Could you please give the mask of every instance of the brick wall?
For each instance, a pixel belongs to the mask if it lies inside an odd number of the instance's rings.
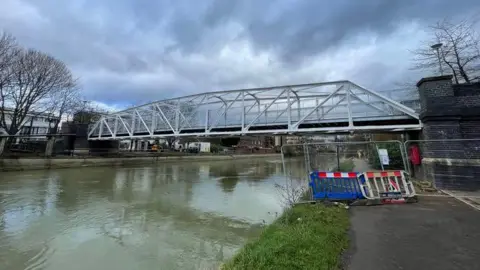
[[[480,179],[480,171],[478,166],[455,166],[435,163],[431,165],[432,171],[436,172],[437,176],[436,181],[436,187],[439,189],[455,190],[470,191],[476,191],[480,189],[479,183],[477,179]]]
[[[477,83],[453,85],[454,93],[455,96],[479,96],[480,82]]]
[[[480,190],[480,87],[480,83],[470,84],[452,85],[452,76],[440,76],[421,79],[417,85],[421,104],[420,117],[424,125],[422,136],[426,141],[419,144],[424,162],[423,166],[428,166],[429,175],[433,180],[438,188],[462,190]],[[462,139],[478,139],[470,141]]]

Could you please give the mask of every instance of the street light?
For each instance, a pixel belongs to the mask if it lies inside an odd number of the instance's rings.
[[[442,43],[439,43],[432,45],[431,48],[436,51],[439,64],[439,66],[440,74],[443,75],[443,70],[441,62],[440,53],[440,49],[443,45]]]
[[[85,121],[85,114],[88,101],[86,100],[81,101],[83,102],[83,106],[80,112],[81,116],[80,114],[80,122],[82,125]]]

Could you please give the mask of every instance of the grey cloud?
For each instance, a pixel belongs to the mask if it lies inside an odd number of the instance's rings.
[[[198,37],[203,33],[199,29],[206,31],[214,27],[220,27],[228,21],[234,21],[246,26],[246,33],[259,51],[270,49],[277,51],[283,59],[291,63],[300,60],[305,57],[318,54],[338,44],[347,37],[359,35],[365,31],[369,31],[382,35],[387,35],[393,32],[398,25],[412,20],[419,20],[427,24],[439,19],[449,16],[465,15],[475,9],[479,10],[480,5],[477,0],[452,1],[448,0],[404,0],[400,1],[370,0],[354,1],[348,0],[326,1],[236,1],[220,1],[216,0],[210,7],[204,16],[204,20],[198,21],[193,28],[193,22],[181,17],[174,18],[174,25],[184,25],[189,27],[173,27],[177,37],[178,46],[190,51],[193,44],[198,43]],[[269,9],[281,9],[272,16],[268,16]],[[197,24],[203,22],[203,29]],[[282,8],[288,4],[288,8]]]
[[[365,46],[355,38],[370,34],[376,35],[379,40],[395,39],[399,27],[413,20],[426,25],[446,16],[457,17],[480,9],[478,0],[453,1],[449,0],[366,0],[306,1],[277,0],[267,1],[229,0],[182,1],[114,0],[103,1],[87,0],[56,1],[14,0],[4,1],[19,1],[34,8],[44,20],[40,23],[32,24],[32,18],[19,16],[13,19],[0,10],[0,25],[17,36],[22,43],[50,53],[66,62],[82,80],[86,97],[110,103],[128,103],[164,98],[213,89],[252,86],[263,86],[274,83],[299,83],[329,79],[328,67],[316,72],[298,72],[330,55],[340,55],[345,48]],[[337,72],[342,76],[365,83],[371,87],[387,87],[395,78],[404,77],[404,70],[395,64],[400,61],[404,64],[408,59],[382,55],[363,63],[344,63],[349,67]],[[269,53],[272,68],[251,68],[237,61],[233,64],[223,63],[219,53],[225,46],[247,40],[256,54]],[[101,79],[94,74],[109,74]],[[374,76],[382,76],[382,81],[376,80]],[[256,62],[251,60],[244,63],[252,65]],[[412,42],[406,39],[398,42]],[[393,54],[394,50],[390,49],[388,53]]]

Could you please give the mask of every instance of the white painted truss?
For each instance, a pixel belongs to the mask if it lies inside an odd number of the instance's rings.
[[[186,137],[209,136],[234,136],[251,134],[336,133],[358,131],[393,131],[416,130],[422,128],[417,111],[419,105],[418,96],[412,91],[390,91],[381,94],[362,87],[349,81],[330,82],[223,91],[211,92],[154,102],[102,116],[98,121],[89,127],[88,136],[90,140],[104,140],[138,138]]]

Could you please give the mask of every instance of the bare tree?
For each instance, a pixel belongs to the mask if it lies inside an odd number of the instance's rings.
[[[453,23],[448,20],[444,20],[430,27],[431,38],[425,42],[421,48],[413,51],[415,64],[414,69],[426,70],[433,69],[439,69],[441,65],[454,75],[455,84],[460,82],[470,83],[480,79],[480,37],[474,30],[475,22],[464,20],[457,23]],[[438,52],[429,46],[440,43],[443,45],[438,49]]]
[[[101,115],[109,113],[106,109],[102,109],[99,105],[87,100],[80,101],[80,98],[77,104],[73,109],[73,121],[78,124],[91,124],[100,119]]]
[[[0,110],[4,111],[10,109],[10,114],[3,114],[1,121],[1,125],[6,128],[7,133],[11,135],[17,134],[25,123],[27,116],[36,113],[44,113],[52,110],[50,101],[61,92],[73,88],[75,82],[70,71],[64,63],[48,55],[38,51],[29,49],[21,51],[9,66],[11,76],[9,82],[2,90],[2,96],[5,100],[1,105]],[[6,118],[9,118],[9,126]]]
[[[7,128],[5,118],[5,109],[7,105],[8,101],[11,97],[11,93],[8,89],[12,82],[12,77],[13,71],[12,67],[16,59],[20,52],[19,47],[14,37],[7,33],[3,33],[0,37],[0,131],[7,132]]]
[[[48,112],[49,118],[56,119],[52,128],[52,132],[57,132],[59,125],[63,118],[69,115],[73,115],[73,114],[81,103],[77,84],[75,80],[71,80],[71,84],[66,84],[64,88],[63,88],[58,91],[53,91],[47,102],[49,103]]]

